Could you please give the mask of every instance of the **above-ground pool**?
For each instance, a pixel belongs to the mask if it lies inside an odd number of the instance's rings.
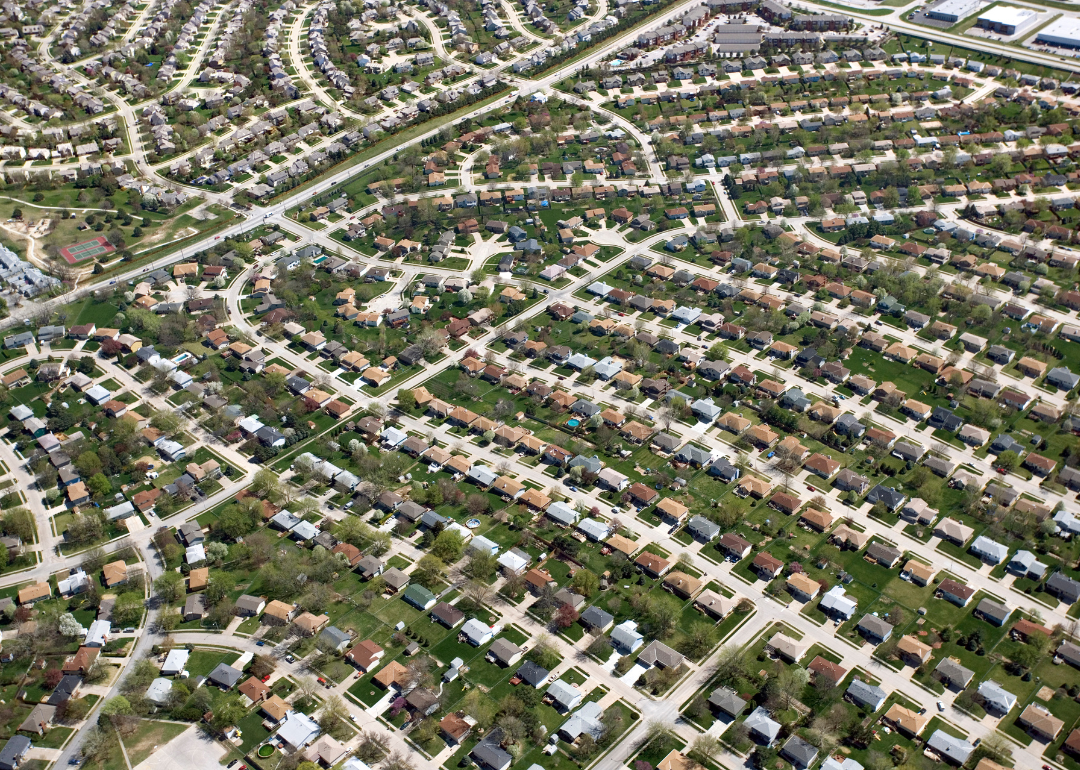
[[[569,427],[574,428],[578,427],[580,425],[580,421],[577,419],[570,419],[567,423]]]
[[[257,755],[262,758],[268,758],[274,753],[275,749],[272,744],[264,744],[257,750]]]
[[[477,528],[482,522],[476,518],[472,518],[466,521],[466,527],[473,529]]]

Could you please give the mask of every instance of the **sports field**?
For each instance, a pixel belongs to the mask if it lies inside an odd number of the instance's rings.
[[[61,256],[71,264],[98,257],[116,250],[103,235],[92,239],[71,245],[60,249]]]

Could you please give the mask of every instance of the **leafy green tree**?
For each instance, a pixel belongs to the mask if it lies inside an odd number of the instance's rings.
[[[440,583],[446,575],[446,566],[444,562],[436,556],[432,554],[427,554],[421,558],[412,574],[413,579],[418,583],[426,588],[431,589]]]
[[[106,476],[103,473],[99,472],[92,476],[87,480],[86,484],[91,493],[94,497],[101,498],[109,494],[112,490],[112,485]]]
[[[591,571],[587,569],[580,569],[573,575],[572,585],[575,591],[582,596],[589,597],[599,589],[599,578]]]
[[[452,564],[458,561],[461,557],[464,545],[464,540],[461,534],[457,532],[449,530],[445,530],[437,536],[430,552],[445,564]]]
[[[165,602],[170,603],[178,601],[185,595],[184,577],[178,572],[168,571],[154,581],[154,589],[156,594]]]
[[[120,627],[137,625],[141,620],[144,609],[144,599],[139,593],[130,592],[119,595],[113,609],[113,624]]]
[[[1007,450],[998,454],[996,461],[996,465],[1009,471],[1013,470],[1016,466],[1019,458],[1016,452],[1012,450]]]
[[[117,695],[104,703],[100,712],[105,716],[124,715],[131,715],[133,712],[130,701],[122,695]]]

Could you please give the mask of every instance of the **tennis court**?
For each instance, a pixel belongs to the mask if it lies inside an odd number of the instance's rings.
[[[116,250],[103,235],[95,238],[59,249],[61,256],[71,264],[87,259],[95,258]]]

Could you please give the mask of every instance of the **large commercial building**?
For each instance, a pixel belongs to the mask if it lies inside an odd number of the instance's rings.
[[[955,23],[977,11],[982,4],[981,0],[946,0],[927,11],[926,16],[931,19]]]
[[[1008,36],[1014,35],[1031,26],[1038,18],[1038,13],[1032,9],[1009,6],[995,6],[979,15],[977,21],[977,27],[989,30]]]
[[[1080,19],[1073,17],[1064,17],[1055,21],[1038,33],[1036,43],[1072,48],[1080,48]]]

